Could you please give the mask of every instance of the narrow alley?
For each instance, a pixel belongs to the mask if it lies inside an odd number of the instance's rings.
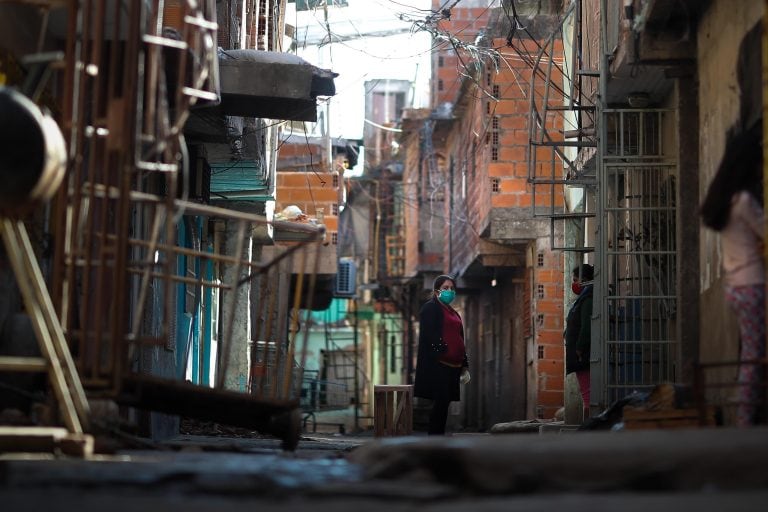
[[[755,511],[768,509],[768,385],[765,216],[768,176],[768,0],[0,0],[0,512],[134,510],[397,511]]]

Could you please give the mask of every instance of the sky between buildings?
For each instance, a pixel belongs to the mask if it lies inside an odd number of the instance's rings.
[[[420,108],[429,106],[430,52],[431,37],[427,32],[412,30],[412,23],[401,19],[402,14],[411,19],[423,19],[429,14],[430,0],[346,0],[347,5],[296,12],[294,3],[290,3],[285,22],[296,27],[297,54],[318,67],[329,69],[339,74],[335,81],[337,94],[328,100],[320,102],[319,115],[331,121],[326,125],[332,137],[351,139],[363,139],[365,82],[383,79],[409,80],[415,83],[412,91],[413,107]],[[313,134],[320,135],[326,133],[318,127]],[[328,45],[329,33],[333,42]]]

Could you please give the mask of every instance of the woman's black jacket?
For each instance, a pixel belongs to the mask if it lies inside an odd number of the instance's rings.
[[[587,285],[577,298],[569,312],[566,321],[565,339],[566,351],[566,373],[570,373],[583,370],[588,370],[590,366],[591,334],[591,321],[593,302],[592,285]],[[576,353],[577,349],[581,354],[580,358]]]
[[[420,313],[420,323],[416,373],[414,387],[414,396],[436,400],[445,400],[456,401],[460,400],[460,390],[459,379],[462,368],[454,368],[443,364],[438,361],[439,355],[446,351],[447,347],[443,341],[443,306],[433,297],[422,306]],[[468,367],[468,360],[465,354],[462,367]],[[464,341],[464,334],[462,325],[460,336]]]

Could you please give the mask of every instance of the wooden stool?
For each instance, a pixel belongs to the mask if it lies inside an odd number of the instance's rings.
[[[413,426],[412,417],[413,385],[374,385],[374,422],[375,436],[380,437],[404,435],[411,435]]]

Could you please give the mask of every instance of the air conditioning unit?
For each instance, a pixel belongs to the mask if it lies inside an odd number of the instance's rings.
[[[354,297],[356,294],[356,263],[350,258],[341,258],[338,262],[334,294],[339,297]]]

